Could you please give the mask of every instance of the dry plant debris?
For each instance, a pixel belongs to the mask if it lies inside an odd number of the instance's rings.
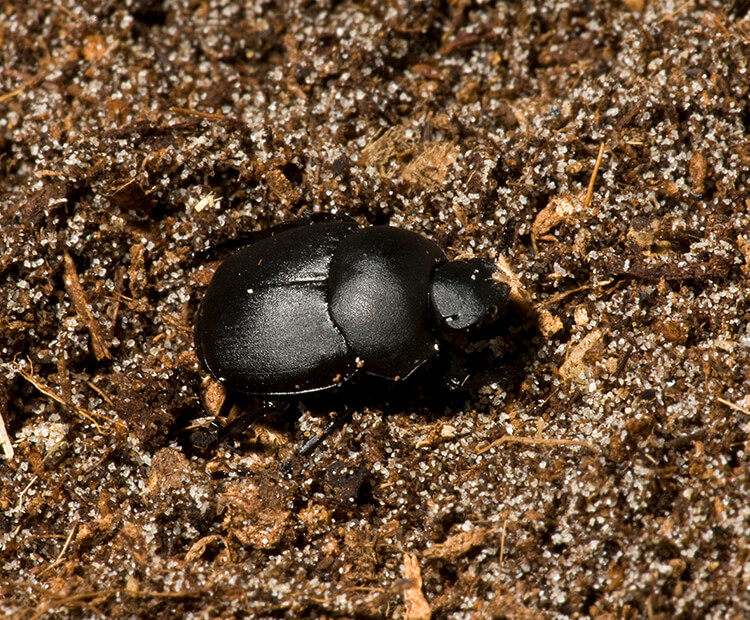
[[[405,610],[404,609],[404,620],[430,620],[431,616],[431,610],[427,601],[422,592],[422,578],[417,558],[413,555],[405,554],[402,569],[403,575],[408,581],[409,585],[405,588],[403,593]]]

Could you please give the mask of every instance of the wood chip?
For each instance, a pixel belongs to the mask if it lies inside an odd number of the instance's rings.
[[[510,287],[509,302],[525,314],[536,319],[540,331],[545,338],[549,338],[562,329],[563,324],[561,319],[547,310],[534,303],[529,293],[504,257],[500,254],[495,260],[500,275],[499,279],[507,283]]]
[[[292,183],[280,169],[276,168],[271,168],[266,171],[264,177],[273,196],[281,202],[285,206],[295,205],[301,196],[301,192]]]
[[[472,548],[483,544],[488,531],[482,528],[478,528],[467,532],[463,532],[449,537],[442,543],[429,547],[422,555],[424,559],[455,559],[471,550]]]
[[[142,296],[144,292],[147,279],[145,268],[145,246],[142,242],[134,245],[130,249],[130,264],[128,270],[129,288],[133,298],[138,298]]]
[[[602,333],[600,329],[595,329],[587,334],[582,340],[569,349],[567,356],[559,369],[559,373],[562,378],[566,380],[576,380],[580,382],[586,382],[587,378],[587,367],[584,361],[585,354],[593,347],[601,341],[602,337]]]
[[[416,139],[408,135],[406,128],[401,126],[393,126],[384,132],[381,136],[367,144],[361,152],[363,163],[368,166],[372,166],[376,168],[381,176],[388,178],[389,174],[386,169],[386,165],[390,160],[402,155],[412,154],[416,146]]]
[[[185,555],[185,562],[190,563],[194,562],[200,558],[204,553],[208,546],[214,543],[222,543],[225,548],[225,559],[229,560],[228,544],[226,538],[215,534],[206,536],[200,539],[193,544]]]
[[[134,178],[129,180],[113,189],[109,197],[113,202],[123,210],[127,211],[131,210],[134,211],[147,212],[152,210],[156,205],[143,188]]]
[[[90,333],[92,348],[95,356],[98,361],[111,357],[103,335],[101,326],[96,320],[91,312],[82,286],[81,285],[75,265],[70,255],[66,251],[64,254],[64,282],[66,291],[71,298],[78,316],[86,325]]]
[[[688,168],[691,179],[692,190],[694,194],[701,195],[705,192],[706,182],[708,174],[708,167],[706,159],[701,151],[694,151],[689,161]]]
[[[431,609],[422,591],[422,576],[416,556],[411,554],[405,554],[402,570],[405,579],[409,580],[409,585],[404,589],[403,594],[405,609],[404,620],[429,620],[431,617]]]
[[[405,168],[402,174],[402,178],[409,183],[421,189],[435,189],[441,187],[445,183],[450,166],[454,164],[459,152],[458,146],[450,142],[433,142],[423,146],[421,151]]]
[[[535,248],[537,247],[537,242],[540,238],[565,220],[575,217],[583,211],[584,206],[580,196],[566,195],[553,196],[542,210],[538,212],[532,225],[531,232],[532,242]]]

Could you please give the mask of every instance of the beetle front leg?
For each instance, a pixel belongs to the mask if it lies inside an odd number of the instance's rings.
[[[310,456],[320,444],[337,430],[343,426],[349,415],[336,415],[320,432],[311,436],[298,450],[298,455],[303,456]]]
[[[350,416],[348,409],[344,414],[334,416],[320,432],[313,435],[302,444],[298,449],[295,456],[306,457],[310,456],[317,448],[327,438],[342,427]],[[280,470],[283,475],[289,477],[293,472],[293,461],[294,457],[289,457],[282,465]]]

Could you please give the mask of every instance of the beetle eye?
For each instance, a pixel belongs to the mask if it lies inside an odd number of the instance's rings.
[[[496,270],[494,264],[489,261],[481,259],[473,259],[448,262],[441,265],[434,271],[431,287],[431,302],[435,318],[446,327],[453,330],[460,330],[478,326],[496,317],[499,310],[506,304],[509,291],[508,285],[491,278]]]

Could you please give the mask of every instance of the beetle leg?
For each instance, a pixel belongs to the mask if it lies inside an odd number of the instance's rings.
[[[319,445],[328,437],[343,426],[349,415],[348,410],[345,414],[336,416],[318,433],[309,438],[297,451],[298,456],[306,457],[312,454]],[[293,472],[293,457],[286,460],[281,466],[280,470],[282,474],[287,477],[291,476]]]
[[[191,438],[191,443],[203,451],[209,451],[214,449],[221,443],[229,438],[235,438],[242,434],[246,429],[264,417],[272,410],[284,409],[289,405],[274,401],[264,401],[255,404],[252,409],[241,413],[228,424],[221,426],[215,420],[211,422],[210,428],[205,430],[199,435],[195,432]],[[228,414],[236,401],[229,392],[222,406],[218,418],[223,417]]]
[[[470,376],[468,359],[452,350],[449,354],[442,356],[439,361],[439,374],[441,375],[443,384],[447,386],[450,390],[462,390]]]
[[[299,448],[298,453],[301,456],[308,456],[313,453],[316,448],[328,437],[334,433],[338,429],[342,427],[348,415],[337,415],[325,426],[321,432],[312,436]]]
[[[200,452],[205,452],[212,448],[216,443],[216,439],[222,428],[217,420],[225,417],[229,414],[234,403],[234,399],[226,393],[218,412],[209,412],[196,387],[196,397],[204,414],[213,416],[213,418],[207,427],[201,427],[197,428],[190,433],[189,440],[189,446],[196,449]]]
[[[264,417],[272,411],[284,410],[289,406],[288,403],[283,403],[279,401],[269,400],[263,400],[252,409],[248,411],[244,411],[228,424],[220,429],[217,439],[217,443],[229,438],[234,438],[240,435],[249,427]]]
[[[232,239],[227,239],[218,243],[197,251],[193,252],[190,258],[190,266],[199,265],[217,260],[224,257],[231,252],[249,245],[258,241],[257,235],[252,232]]]

